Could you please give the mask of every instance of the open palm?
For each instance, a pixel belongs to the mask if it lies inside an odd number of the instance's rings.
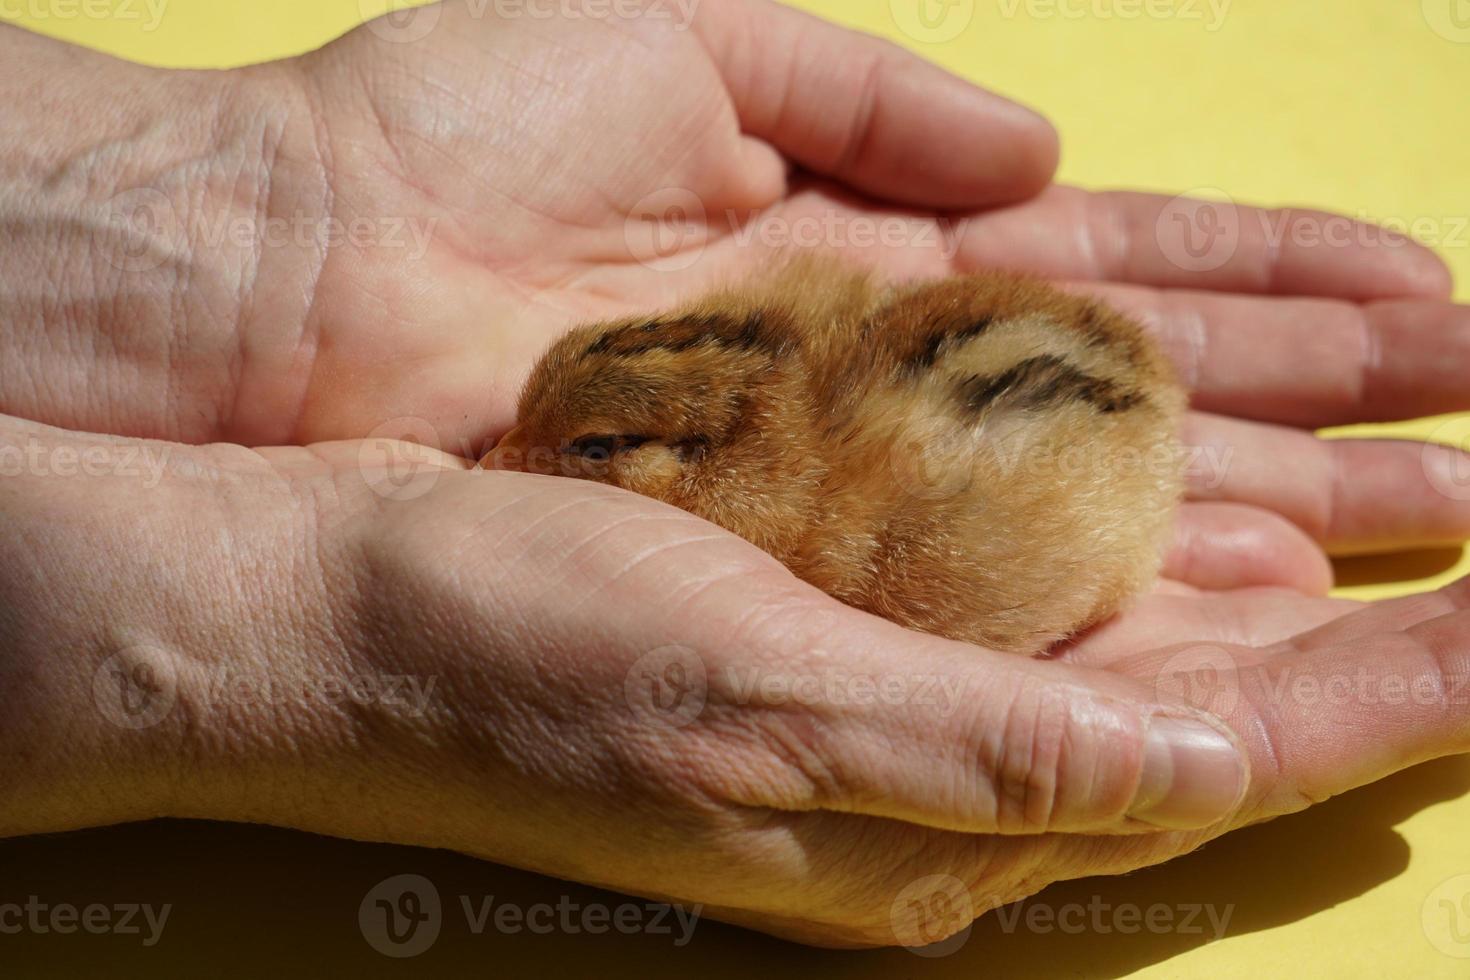
[[[1447,303],[1448,274],[1428,251],[1374,231],[1347,246],[1300,246],[1296,230],[1341,220],[1312,212],[1268,212],[1140,194],[1045,189],[1056,158],[1055,135],[1039,117],[882,44],[759,0],[723,0],[703,6],[689,31],[662,19],[499,19],[471,3],[428,8],[427,35],[380,21],[292,65],[323,126],[314,146],[336,219],[405,220],[424,237],[417,251],[408,236],[322,253],[300,328],[288,320],[261,325],[245,368],[226,437],[259,444],[361,437],[400,417],[414,420],[407,433],[468,457],[513,423],[515,393],[536,357],[557,334],[580,320],[648,311],[749,270],[788,244],[834,248],[896,277],[1000,266],[1040,275],[1101,295],[1139,315],[1160,337],[1195,392],[1188,439],[1199,451],[1168,577],[1212,590],[1276,584],[1320,594],[1332,581],[1326,554],[1445,543],[1470,535],[1470,508],[1435,488],[1431,467],[1451,481],[1458,456],[1395,443],[1325,443],[1302,428],[1470,408],[1470,312]],[[1228,250],[1201,259],[1192,234],[1224,224]]]

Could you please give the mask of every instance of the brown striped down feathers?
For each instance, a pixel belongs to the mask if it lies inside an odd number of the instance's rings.
[[[671,503],[747,539],[835,598],[912,628],[1007,651],[1034,653],[1109,616],[1153,583],[1182,484],[1177,428],[1185,399],[1166,361],[1134,323],[1095,301],[1064,294],[1043,283],[994,272],[892,288],[831,261],[805,259],[667,314],[579,327],[558,341],[537,364],[519,400],[518,425],[485,461],[489,465],[598,480]]]

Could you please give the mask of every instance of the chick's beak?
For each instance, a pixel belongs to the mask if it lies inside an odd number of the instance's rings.
[[[488,470],[504,470],[520,472],[526,472],[528,440],[522,428],[517,426],[504,435],[494,448],[480,461],[480,468]]]

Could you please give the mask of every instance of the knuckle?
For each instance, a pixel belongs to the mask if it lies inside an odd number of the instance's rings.
[[[1064,726],[1053,717],[1019,715],[1013,714],[1005,727],[1006,733],[994,772],[997,824],[1002,833],[1039,833],[1053,826],[1064,739]]]
[[[835,808],[846,793],[847,776],[838,763],[831,744],[833,736],[819,720],[799,705],[779,707],[743,706],[734,711],[717,713],[703,728],[719,748],[723,765],[706,770],[701,779],[703,788],[714,795],[747,806],[757,806],[786,811],[804,811]]]
[[[1001,722],[989,737],[996,740],[990,753],[997,829],[1004,834],[1040,834],[1063,828],[1081,811],[1120,817],[1126,811],[1141,772],[1142,752],[1136,729],[1130,730],[1112,710],[1095,702],[1079,701],[1076,691],[1040,689],[1029,685],[1010,701]],[[1101,731],[1109,731],[1109,739],[1098,738]]]

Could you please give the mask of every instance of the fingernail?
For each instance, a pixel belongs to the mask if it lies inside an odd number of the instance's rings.
[[[1194,829],[1209,826],[1233,813],[1244,793],[1248,776],[1246,758],[1234,742],[1221,731],[1194,719],[1153,716],[1148,729],[1142,780],[1129,816],[1164,829]]]

